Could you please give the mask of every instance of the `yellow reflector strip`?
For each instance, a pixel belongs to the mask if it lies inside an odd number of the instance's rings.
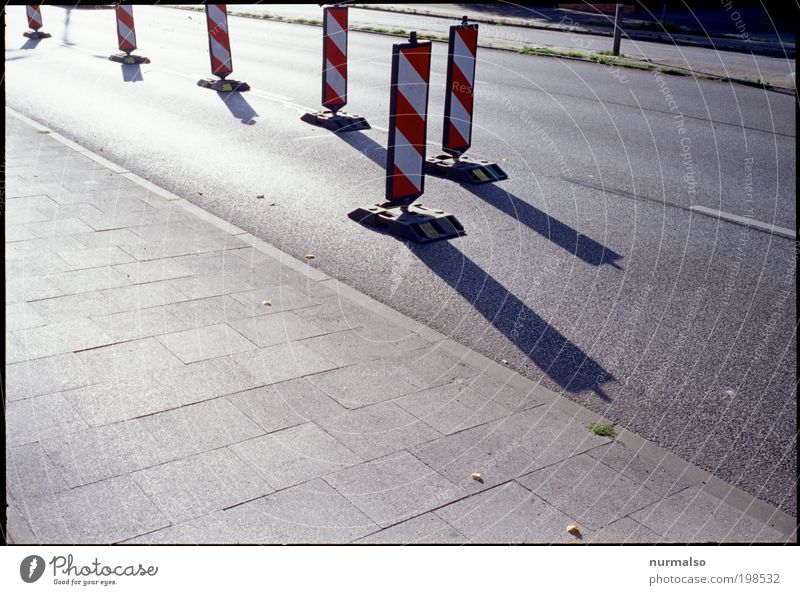
[[[429,223],[423,223],[418,226],[427,238],[435,238],[439,237],[439,234],[433,226]]]
[[[477,169],[472,170],[474,175],[481,181],[485,182],[490,180],[490,178],[486,175],[482,169]]]

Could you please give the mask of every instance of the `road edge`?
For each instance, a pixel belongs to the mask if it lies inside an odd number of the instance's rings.
[[[596,422],[613,423],[564,396],[548,389],[535,382],[397,311],[315,268],[280,249],[190,202],[164,189],[65,137],[39,122],[6,105],[6,113],[27,124],[38,131],[48,133],[50,137],[90,159],[106,167],[148,190],[170,201],[224,231],[231,233],[253,247],[278,260],[281,264],[303,274],[311,281],[317,282],[337,291],[339,295],[438,345],[447,353],[480,369],[492,379],[502,384],[507,383],[532,395],[543,404],[556,407],[587,426]],[[795,517],[727,482],[625,428],[615,426],[619,429],[616,439],[652,463],[696,484],[703,490],[743,512],[783,533],[790,540],[798,527]],[[6,538],[14,540],[9,531]]]

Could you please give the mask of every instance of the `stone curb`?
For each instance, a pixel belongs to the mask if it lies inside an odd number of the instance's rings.
[[[307,276],[310,281],[318,282],[336,291],[342,297],[377,314],[387,320],[434,343],[448,354],[480,369],[492,379],[502,384],[507,383],[532,395],[543,404],[557,408],[587,426],[597,422],[610,422],[567,398],[544,387],[429,328],[332,277],[287,253],[168,191],[124,169],[11,108],[6,107],[6,112],[39,131],[48,131],[50,137],[91,159],[107,166],[150,191],[175,203],[195,215],[227,232],[231,233],[286,266]],[[795,533],[797,526],[796,519],[788,514],[686,461],[626,429],[620,428],[616,438],[641,456],[691,482],[702,485],[702,489],[760,521],[769,524],[789,537]]]

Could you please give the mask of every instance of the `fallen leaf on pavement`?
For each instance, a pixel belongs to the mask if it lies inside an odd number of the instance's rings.
[[[313,260],[316,258],[315,255],[311,254],[305,254],[305,258],[309,260]]]
[[[268,306],[272,306],[272,304],[271,300],[264,300],[263,302],[262,300],[262,305]]]

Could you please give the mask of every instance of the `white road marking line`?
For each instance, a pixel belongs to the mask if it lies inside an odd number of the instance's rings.
[[[326,138],[332,138],[336,135],[329,133],[320,134],[305,136],[294,138],[291,140],[298,141],[311,140],[315,139]]]
[[[795,230],[790,229],[744,217],[698,205],[692,205],[689,210],[731,222],[778,235],[791,239],[795,239],[796,235]]]

